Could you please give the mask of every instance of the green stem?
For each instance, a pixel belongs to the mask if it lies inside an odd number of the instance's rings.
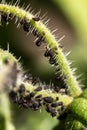
[[[86,127],[87,125],[87,100],[81,97],[79,98],[78,98],[74,100],[69,108],[70,111],[76,119],[83,123]]]
[[[0,119],[1,119],[0,123],[3,123],[1,124],[0,125],[0,129],[7,130],[15,130],[15,129],[12,123],[11,122],[10,108],[10,104],[8,98],[8,96],[6,94],[0,93]],[[2,120],[3,120],[3,121],[2,122]]]
[[[45,33],[44,37],[47,44],[49,48],[53,50],[55,56],[56,64],[58,64],[58,66],[56,67],[58,67],[60,71],[60,75],[62,75],[64,82],[68,88],[69,92],[69,94],[75,97],[81,94],[82,91],[75,77],[72,72],[67,60],[63,53],[61,48],[60,48],[58,43],[55,38],[44,24],[40,21],[38,22],[33,20],[32,18],[34,17],[31,13],[19,8],[20,7],[16,7],[11,5],[4,4],[0,4],[0,11],[4,12],[5,13],[10,13],[22,20],[23,19],[26,17],[29,21],[29,22],[33,28],[35,28],[39,33],[39,34],[43,36],[43,32]]]
[[[5,77],[0,80],[1,92],[5,91],[6,88],[10,94],[9,95],[12,101],[14,101],[19,104],[20,101],[21,103],[22,104],[20,105],[25,106],[29,108],[29,104],[34,106],[41,104],[40,106],[45,106],[45,108],[49,105],[53,104],[51,103],[56,103],[56,104],[60,102],[61,102],[67,107],[73,100],[73,98],[67,95],[63,95],[59,93],[57,93],[49,89],[44,89],[44,87],[40,82],[40,86],[39,84],[33,85],[31,80],[25,81],[23,76],[23,72],[20,67],[20,65],[14,56],[7,51],[0,50],[0,61],[1,65],[0,66],[2,70],[2,73],[0,73],[2,76],[0,76],[1,77]],[[60,109],[60,105],[57,105],[55,109],[55,112],[56,110],[57,114],[59,114],[58,111]],[[15,88],[13,85],[15,83],[11,81],[14,81],[15,73],[17,78],[15,82],[16,82]],[[40,96],[40,98],[39,99],[36,97]],[[9,74],[10,74],[10,76],[5,76]],[[8,87],[6,86],[8,83]],[[33,95],[33,96],[30,95],[34,94]],[[37,107],[39,108],[38,105]],[[4,72],[3,70],[4,68]],[[39,91],[38,89],[39,87]],[[15,65],[17,66],[14,66]],[[9,83],[10,82],[12,83]]]

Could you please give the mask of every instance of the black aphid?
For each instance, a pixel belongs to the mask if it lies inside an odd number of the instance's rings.
[[[38,47],[41,46],[42,43],[40,39],[38,38],[35,42],[35,43]]]
[[[31,26],[28,19],[27,18],[23,18],[25,19],[21,20],[20,24],[21,22],[21,26],[23,23],[23,27],[24,31],[29,32],[31,28]]]
[[[5,65],[8,65],[9,63],[9,61],[6,57],[3,61]]]
[[[59,90],[61,89],[57,86],[55,86],[54,90],[57,92],[61,91]]]
[[[35,42],[37,46],[41,46],[42,42],[44,42],[45,41],[43,37],[44,36],[39,36]]]
[[[60,106],[63,106],[63,102],[58,102],[59,107]]]
[[[24,96],[24,100],[29,101],[31,99],[31,95],[29,93],[25,98]]]
[[[51,106],[54,107],[58,107],[60,105],[57,103],[52,103]]]
[[[60,100],[59,99],[59,97],[56,97],[56,101]]]
[[[10,18],[9,14],[5,13],[2,13],[1,18],[2,19],[6,22],[9,22],[11,18]]]
[[[53,57],[54,57],[54,54],[52,49],[47,50],[49,49],[47,49],[44,54],[45,57],[50,57],[48,56]]]
[[[17,98],[19,99],[17,103],[20,105],[22,105],[24,102],[24,98],[25,97],[21,96]]]
[[[60,84],[61,88],[65,88],[63,89],[67,88],[67,86],[65,82],[64,77],[61,75],[59,75],[55,77],[56,81],[58,81]]]
[[[52,59],[50,56],[49,63],[51,64],[55,64],[56,62],[55,58],[53,57]]]
[[[61,43],[59,46],[60,48],[64,48],[64,47]]]
[[[42,98],[42,97],[41,93],[39,96],[38,94],[35,98],[37,99]]]
[[[29,107],[27,103],[22,103],[24,104],[20,104],[25,108],[28,109]]]
[[[43,88],[44,86],[44,90],[51,88],[48,86],[50,85],[44,85]]]
[[[67,107],[63,104],[61,107],[61,111],[64,111],[66,108]]]
[[[31,98],[35,96],[35,93],[33,92],[31,92],[30,95]]]
[[[38,17],[34,17],[32,18],[34,21],[38,21],[36,22],[40,21],[40,18]]]
[[[46,97],[44,97],[44,101],[47,103],[52,103],[53,102],[53,98],[50,96]]]
[[[40,83],[40,79],[36,77],[35,76],[32,80],[32,84],[35,85],[38,83]]]
[[[17,102],[17,93],[15,91],[11,90],[9,94],[9,98],[14,102]]]
[[[49,114],[52,110],[52,107],[49,105],[46,106],[46,110]]]
[[[38,87],[35,89],[33,90],[35,91],[38,92],[36,91],[41,91],[42,89],[42,87]]]
[[[37,36],[38,38],[39,34],[38,31],[36,31],[38,30],[33,28],[32,32],[34,36]]]
[[[34,102],[32,105],[32,107],[34,111],[38,110],[40,106],[38,102]]]
[[[21,94],[25,92],[25,88],[24,84],[21,84],[19,87],[18,92]]]
[[[54,109],[52,109],[51,114],[52,117],[55,117],[57,115],[57,111]]]
[[[25,73],[24,76],[24,81],[29,81],[33,79],[32,76],[33,75],[29,73]]]

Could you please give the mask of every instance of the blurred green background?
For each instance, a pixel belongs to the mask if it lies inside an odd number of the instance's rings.
[[[41,12],[40,16],[44,15],[46,12],[47,14],[46,16],[48,20],[50,17],[50,21],[48,27],[52,29],[52,30],[57,28],[58,29],[55,33],[55,35],[59,40],[65,34],[65,38],[60,42],[64,47],[64,53],[70,51],[71,51],[71,53],[68,57],[69,60],[74,61],[72,65],[70,66],[78,68],[77,69],[76,74],[77,75],[83,74],[82,75],[79,79],[79,80],[86,88],[87,82],[87,53],[87,16],[86,18],[87,12],[87,0],[35,0],[20,0],[20,7],[24,4],[25,8],[29,3],[31,6],[33,11],[34,8],[34,14],[41,10]],[[3,22],[1,26],[0,27],[0,47],[4,49],[8,49],[7,48],[8,43],[10,47],[10,52],[14,53],[14,55],[18,58],[21,56],[20,60],[24,69],[28,72],[32,73],[34,77],[35,76],[40,77],[40,79],[48,84],[51,82],[54,82],[54,68],[50,66],[47,59],[43,56],[45,46],[44,44],[39,48],[35,46],[34,42],[35,38],[32,34],[26,35],[26,34],[21,27],[17,29],[17,24],[14,24],[14,20],[7,25]],[[43,110],[45,109],[41,109],[41,113],[40,111],[36,112],[34,112],[30,110],[26,110],[15,105],[12,105],[12,117],[13,122],[15,125],[17,130],[52,130],[54,126],[58,123],[57,119],[55,118],[50,117],[50,115]],[[6,0],[7,3],[11,2],[11,0]],[[14,4],[16,0],[13,1]]]

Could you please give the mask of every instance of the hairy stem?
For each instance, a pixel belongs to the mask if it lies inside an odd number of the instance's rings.
[[[12,14],[17,17],[21,20],[25,19],[26,18],[27,18],[31,26],[38,31],[39,34],[44,37],[45,41],[50,49],[52,49],[55,56],[56,64],[56,68],[59,68],[60,72],[60,76],[61,74],[63,81],[64,79],[64,82],[68,88],[69,94],[75,97],[81,94],[82,91],[77,81],[76,80],[76,79],[71,70],[67,60],[66,59],[66,58],[63,53],[61,48],[60,48],[58,43],[55,38],[48,29],[41,21],[42,20],[38,21],[36,19],[36,21],[33,19],[34,17],[31,13],[19,8],[20,7],[16,7],[11,5],[4,4],[0,4],[0,11],[1,11],[5,13]]]
[[[0,50],[0,61],[1,65],[0,66],[1,71],[0,82],[0,92],[8,91],[10,99],[14,102],[21,106],[25,107],[26,108],[30,108],[36,111],[37,110],[42,106],[44,106],[47,112],[48,112],[53,116],[60,115],[73,100],[73,98],[67,95],[59,93],[54,92],[54,90],[51,90],[48,88],[45,89],[43,84],[41,83],[36,83],[36,79],[35,81],[31,78],[33,77],[27,77],[31,79],[29,80],[30,79],[26,80],[26,78],[24,76],[23,71],[20,66],[17,59],[10,53],[7,51]]]
[[[73,114],[74,118],[75,118],[81,122],[86,126],[87,126],[87,100],[81,97],[79,98],[78,98],[74,100],[69,108],[70,112]]]
[[[10,108],[10,104],[8,98],[8,96],[6,94],[0,93],[0,121],[1,125],[0,123],[0,129],[7,130],[15,130],[15,129],[12,123],[11,122]]]

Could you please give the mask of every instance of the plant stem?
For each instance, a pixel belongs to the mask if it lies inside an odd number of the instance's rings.
[[[66,106],[67,107],[73,100],[73,97],[71,97],[67,95],[62,95],[61,93],[57,93],[52,90],[48,89],[45,89],[43,85],[40,83],[33,85],[32,80],[25,80],[25,78],[23,76],[23,71],[20,66],[17,59],[11,54],[7,51],[0,50],[0,63],[1,63],[0,67],[2,72],[0,77],[4,77],[2,78],[0,78],[0,88],[1,88],[0,92],[5,92],[5,94],[8,89],[7,94],[8,92],[11,100],[19,105],[29,108],[32,108],[33,110],[37,110],[42,106],[44,106],[46,109],[48,105],[51,107],[52,103],[57,105],[58,106],[54,107],[57,114],[57,115],[59,114],[58,111],[62,104],[62,108],[64,105],[64,111]],[[14,80],[15,76],[17,77],[16,80],[17,81]],[[14,83],[16,83],[15,85],[14,87]],[[14,81],[15,81],[15,82],[11,82]],[[60,105],[57,104],[59,103]]]
[[[58,43],[55,38],[44,24],[40,21],[38,22],[33,20],[34,16],[31,13],[19,8],[20,7],[16,7],[11,5],[4,4],[0,4],[0,11],[1,11],[5,13],[10,13],[17,17],[21,20],[22,20],[26,17],[29,21],[30,25],[39,32],[40,35],[43,35],[43,31],[45,33],[44,37],[47,44],[49,48],[53,50],[55,56],[56,64],[59,64],[55,67],[58,68],[59,68],[60,72],[60,76],[61,74],[64,79],[64,82],[68,88],[69,94],[73,96],[74,97],[78,96],[80,95],[82,91],[70,67],[66,58],[63,53],[61,48],[60,48]]]
[[[74,99],[74,100],[69,108],[70,111],[75,118],[81,122],[86,126],[87,126],[87,100],[81,97],[80,98]]]
[[[4,93],[0,93],[0,118],[2,122],[2,124],[0,124],[0,129],[7,130],[15,130],[15,129],[12,123],[11,122],[10,108],[10,104],[8,98],[8,96]],[[1,122],[0,121],[0,123],[1,123]]]

